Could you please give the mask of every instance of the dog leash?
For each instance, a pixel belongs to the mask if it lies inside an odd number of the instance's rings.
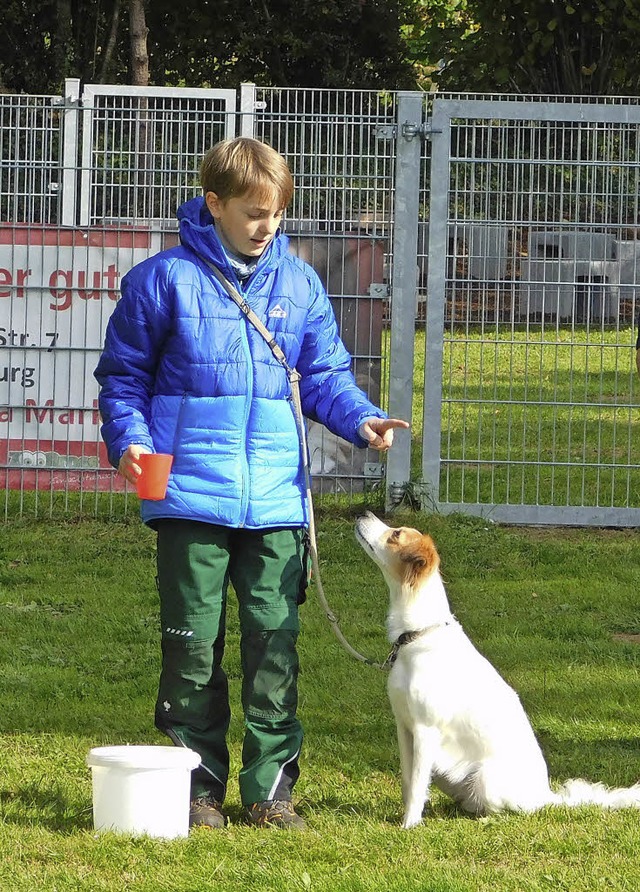
[[[317,542],[314,511],[311,488],[311,478],[306,431],[302,409],[299,384],[301,376],[297,370],[289,366],[284,353],[264,324],[235,287],[224,275],[219,268],[206,258],[198,255],[211,271],[243,314],[267,343],[273,355],[286,372],[290,385],[303,465],[309,522],[308,526],[309,550],[318,598],[335,636],[347,653],[359,661],[376,668],[384,670],[392,665],[391,655],[381,664],[359,653],[348,641],[340,629],[338,620],[327,600],[322,583],[317,552]]]

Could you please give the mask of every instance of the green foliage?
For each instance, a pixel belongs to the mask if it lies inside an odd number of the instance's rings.
[[[540,93],[545,94],[636,94],[640,86],[640,77],[635,61],[640,25],[640,6],[627,0],[589,0],[579,3],[549,0],[426,0],[419,0],[422,22],[407,35],[414,60],[436,67],[438,73],[431,75],[440,89],[459,91]]]
[[[326,0],[320,3],[291,0],[250,1],[240,4],[231,0],[188,4],[186,14],[177,19],[173,8],[164,3],[153,4],[147,11],[155,82],[206,84],[235,86],[243,80],[265,85],[315,87],[400,88],[415,84],[400,36],[400,27],[408,16],[404,0]]]
[[[196,0],[187,0],[179,8],[165,0],[146,4],[151,77],[155,85],[206,86],[236,86],[243,81],[278,86],[373,89],[413,89],[419,80],[426,87],[469,92],[512,92],[556,94],[638,94],[640,75],[634,61],[640,30],[640,6],[630,0],[589,0],[579,3],[568,0],[338,0]],[[7,0],[3,8],[0,87],[17,92],[58,93],[65,77],[78,77],[87,82],[126,83],[130,80],[128,4],[109,0],[97,4],[89,0]],[[116,9],[120,10],[113,54],[106,54]]]
[[[320,3],[290,0],[188,0],[179,7],[165,0],[145,4],[151,74],[154,85],[207,86],[236,86],[244,80],[269,85],[372,89],[377,87],[390,89],[416,86],[413,70],[407,59],[401,29],[410,16],[413,0],[324,0]],[[80,77],[84,82],[128,83],[130,78],[129,22],[126,3],[121,3],[115,47],[110,63],[105,67],[105,56],[117,0],[94,3],[90,0],[10,0],[3,14],[3,52],[0,58],[0,83],[11,91],[37,93],[59,92],[65,77]]]
[[[243,827],[235,780],[226,803],[233,824],[223,832],[196,831],[186,840],[172,842],[92,832],[90,773],[84,762],[88,748],[101,744],[167,743],[152,727],[159,661],[154,534],[135,521],[14,521],[3,525],[0,541],[0,675],[3,680],[0,744],[0,886],[13,892],[179,892],[304,889],[326,892],[542,892],[548,890],[633,892],[640,866],[640,827],[636,812],[552,809],[533,815],[472,820],[459,815],[444,795],[437,794],[422,826],[406,833],[399,828],[401,806],[395,733],[385,691],[385,675],[346,656],[333,636],[312,589],[302,612],[300,711],[307,733],[297,794],[309,828],[305,834],[285,835]],[[639,773],[637,695],[639,645],[623,636],[639,631],[640,541],[635,531],[512,529],[470,518],[418,515],[406,512],[393,519],[429,530],[438,544],[452,606],[478,645],[519,691],[546,753],[554,782],[579,775],[617,785],[636,781]],[[322,506],[318,510],[319,552],[325,590],[348,638],[360,650],[378,660],[388,652],[384,631],[387,595],[383,578],[356,543],[353,532],[355,509]],[[225,660],[234,710],[230,736],[233,777],[239,770],[242,729],[237,619],[231,603]]]
[[[101,41],[106,42],[111,20],[113,1],[105,8],[104,4],[86,0],[9,0],[3,6],[2,23],[0,27],[2,52],[0,56],[0,85],[8,91],[41,94],[59,93],[65,77],[78,77],[87,82],[98,80]],[[126,73],[128,64],[127,35],[121,43],[121,57]]]

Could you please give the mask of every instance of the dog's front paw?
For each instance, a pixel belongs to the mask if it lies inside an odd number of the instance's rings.
[[[410,829],[421,824],[422,822],[422,813],[406,812],[403,819],[402,825],[402,829]]]

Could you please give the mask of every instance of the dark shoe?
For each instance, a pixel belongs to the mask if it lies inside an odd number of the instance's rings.
[[[203,796],[192,800],[190,805],[189,822],[189,827],[206,827],[212,829],[220,829],[225,827],[225,818],[221,811],[221,803],[209,796]]]
[[[245,813],[248,823],[260,827],[269,827],[279,829],[305,830],[305,822],[295,811],[291,801],[273,800],[266,800],[254,804],[245,808]]]

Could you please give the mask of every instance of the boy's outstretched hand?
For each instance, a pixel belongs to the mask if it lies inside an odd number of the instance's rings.
[[[362,439],[366,440],[370,447],[382,452],[386,451],[392,446],[394,433],[394,429],[398,428],[402,429],[406,429],[410,428],[409,422],[397,419],[385,419],[376,417],[372,417],[365,420],[358,428],[358,432]]]

